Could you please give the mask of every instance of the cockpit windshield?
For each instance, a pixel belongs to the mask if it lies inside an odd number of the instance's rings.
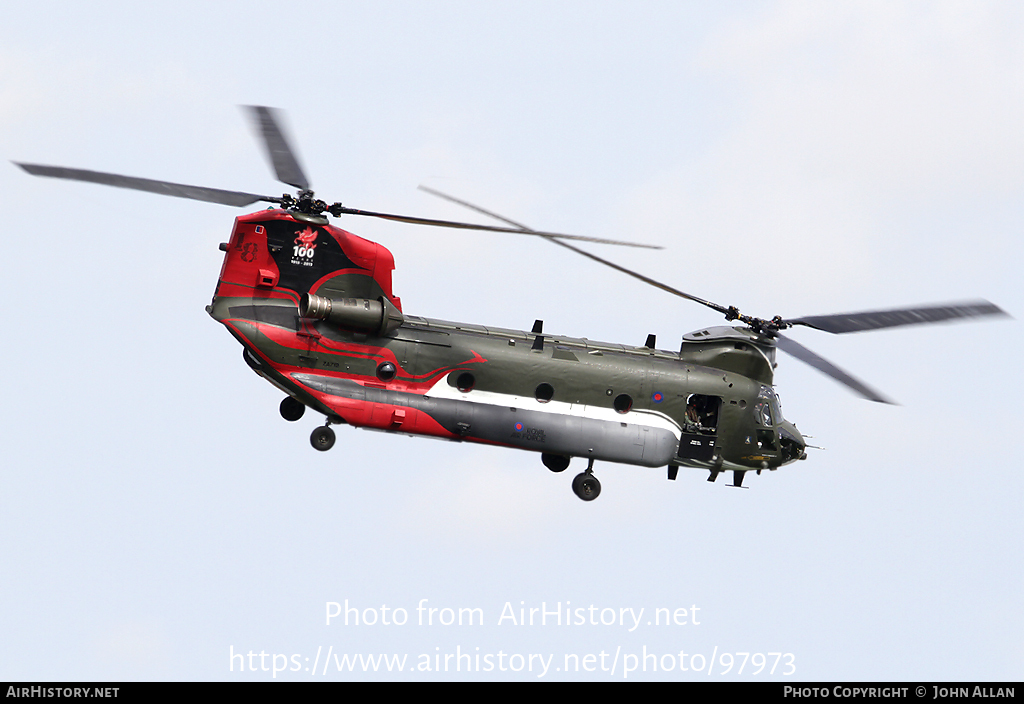
[[[756,416],[759,424],[765,427],[772,427],[779,423],[783,420],[779,398],[771,387],[766,386],[762,386],[758,395],[758,401],[755,407]]]

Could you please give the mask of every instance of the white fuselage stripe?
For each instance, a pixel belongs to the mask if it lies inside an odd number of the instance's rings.
[[[442,378],[427,392],[426,397],[448,399],[546,413],[559,414],[617,423],[629,423],[650,428],[663,429],[672,433],[678,440],[681,436],[681,427],[666,414],[648,410],[631,410],[624,414],[618,413],[615,409],[553,400],[542,403],[535,398],[512,395],[474,389],[464,393],[449,384],[446,378]]]

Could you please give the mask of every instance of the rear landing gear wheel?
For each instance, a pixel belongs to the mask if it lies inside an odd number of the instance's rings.
[[[310,441],[313,448],[319,451],[325,451],[329,450],[334,446],[336,439],[334,431],[328,426],[322,426],[315,429],[310,436]]]
[[[583,501],[591,501],[597,498],[601,491],[601,485],[597,478],[588,470],[577,475],[572,482],[572,487],[575,494]]]
[[[304,415],[305,405],[290,396],[286,396],[282,401],[280,405],[280,412],[283,418],[288,421],[297,421]]]
[[[556,473],[564,471],[569,466],[571,458],[567,456],[548,453],[542,453],[542,462],[549,470]]]

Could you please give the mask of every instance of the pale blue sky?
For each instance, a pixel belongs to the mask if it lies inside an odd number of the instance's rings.
[[[670,484],[662,471],[598,464],[603,495],[588,505],[533,454],[339,429],[338,445],[325,455],[308,447],[314,416],[289,425],[276,413],[281,394],[244,366],[237,343],[205,314],[235,212],[226,207],[30,177],[11,165],[0,169],[7,207],[0,429],[4,449],[0,509],[0,680],[261,679],[270,673],[229,673],[229,649],[314,657],[317,652],[429,654],[445,652],[554,654],[553,671],[566,653],[793,652],[798,680],[1018,680],[1024,677],[1019,449],[1021,325],[1009,320],[835,337],[807,330],[793,336],[903,404],[871,404],[784,355],[775,377],[787,417],[825,451],[733,490],[686,469]],[[985,297],[1019,317],[1024,181],[1024,15],[1015,3],[722,3],[462,2],[177,4],[164,8],[102,2],[79,7],[40,1],[7,8],[0,32],[0,153],[7,159],[57,164],[253,192],[280,193],[238,104],[282,107],[317,195],[355,207],[450,218],[469,215],[415,190],[420,182],[455,194],[540,229],[663,243],[665,252],[593,250],[694,294],[764,317],[818,314]],[[637,345],[651,332],[670,350],[690,330],[720,322],[715,315],[539,241],[343,219],[340,226],[385,245],[396,255],[395,291],[410,314],[523,329],[540,317],[551,332]],[[563,602],[601,608],[699,607],[700,627],[498,627],[503,606]],[[485,627],[326,627],[326,601],[380,607],[480,607]],[[380,680],[467,676],[443,672],[374,676]],[[526,670],[469,677],[535,678]],[[709,677],[675,671],[646,677]],[[308,680],[305,669],[277,676]]]

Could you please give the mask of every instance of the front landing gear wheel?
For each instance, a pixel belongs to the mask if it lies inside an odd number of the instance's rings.
[[[588,470],[576,476],[572,483],[572,487],[575,494],[582,500],[587,501],[591,501],[597,498],[601,491],[601,485],[597,478]]]
[[[305,405],[290,396],[286,396],[282,401],[280,405],[280,412],[283,418],[288,421],[297,421],[304,415]]]
[[[336,439],[334,431],[329,426],[322,426],[315,429],[310,436],[310,441],[313,448],[319,451],[325,451],[329,450],[334,446]]]

